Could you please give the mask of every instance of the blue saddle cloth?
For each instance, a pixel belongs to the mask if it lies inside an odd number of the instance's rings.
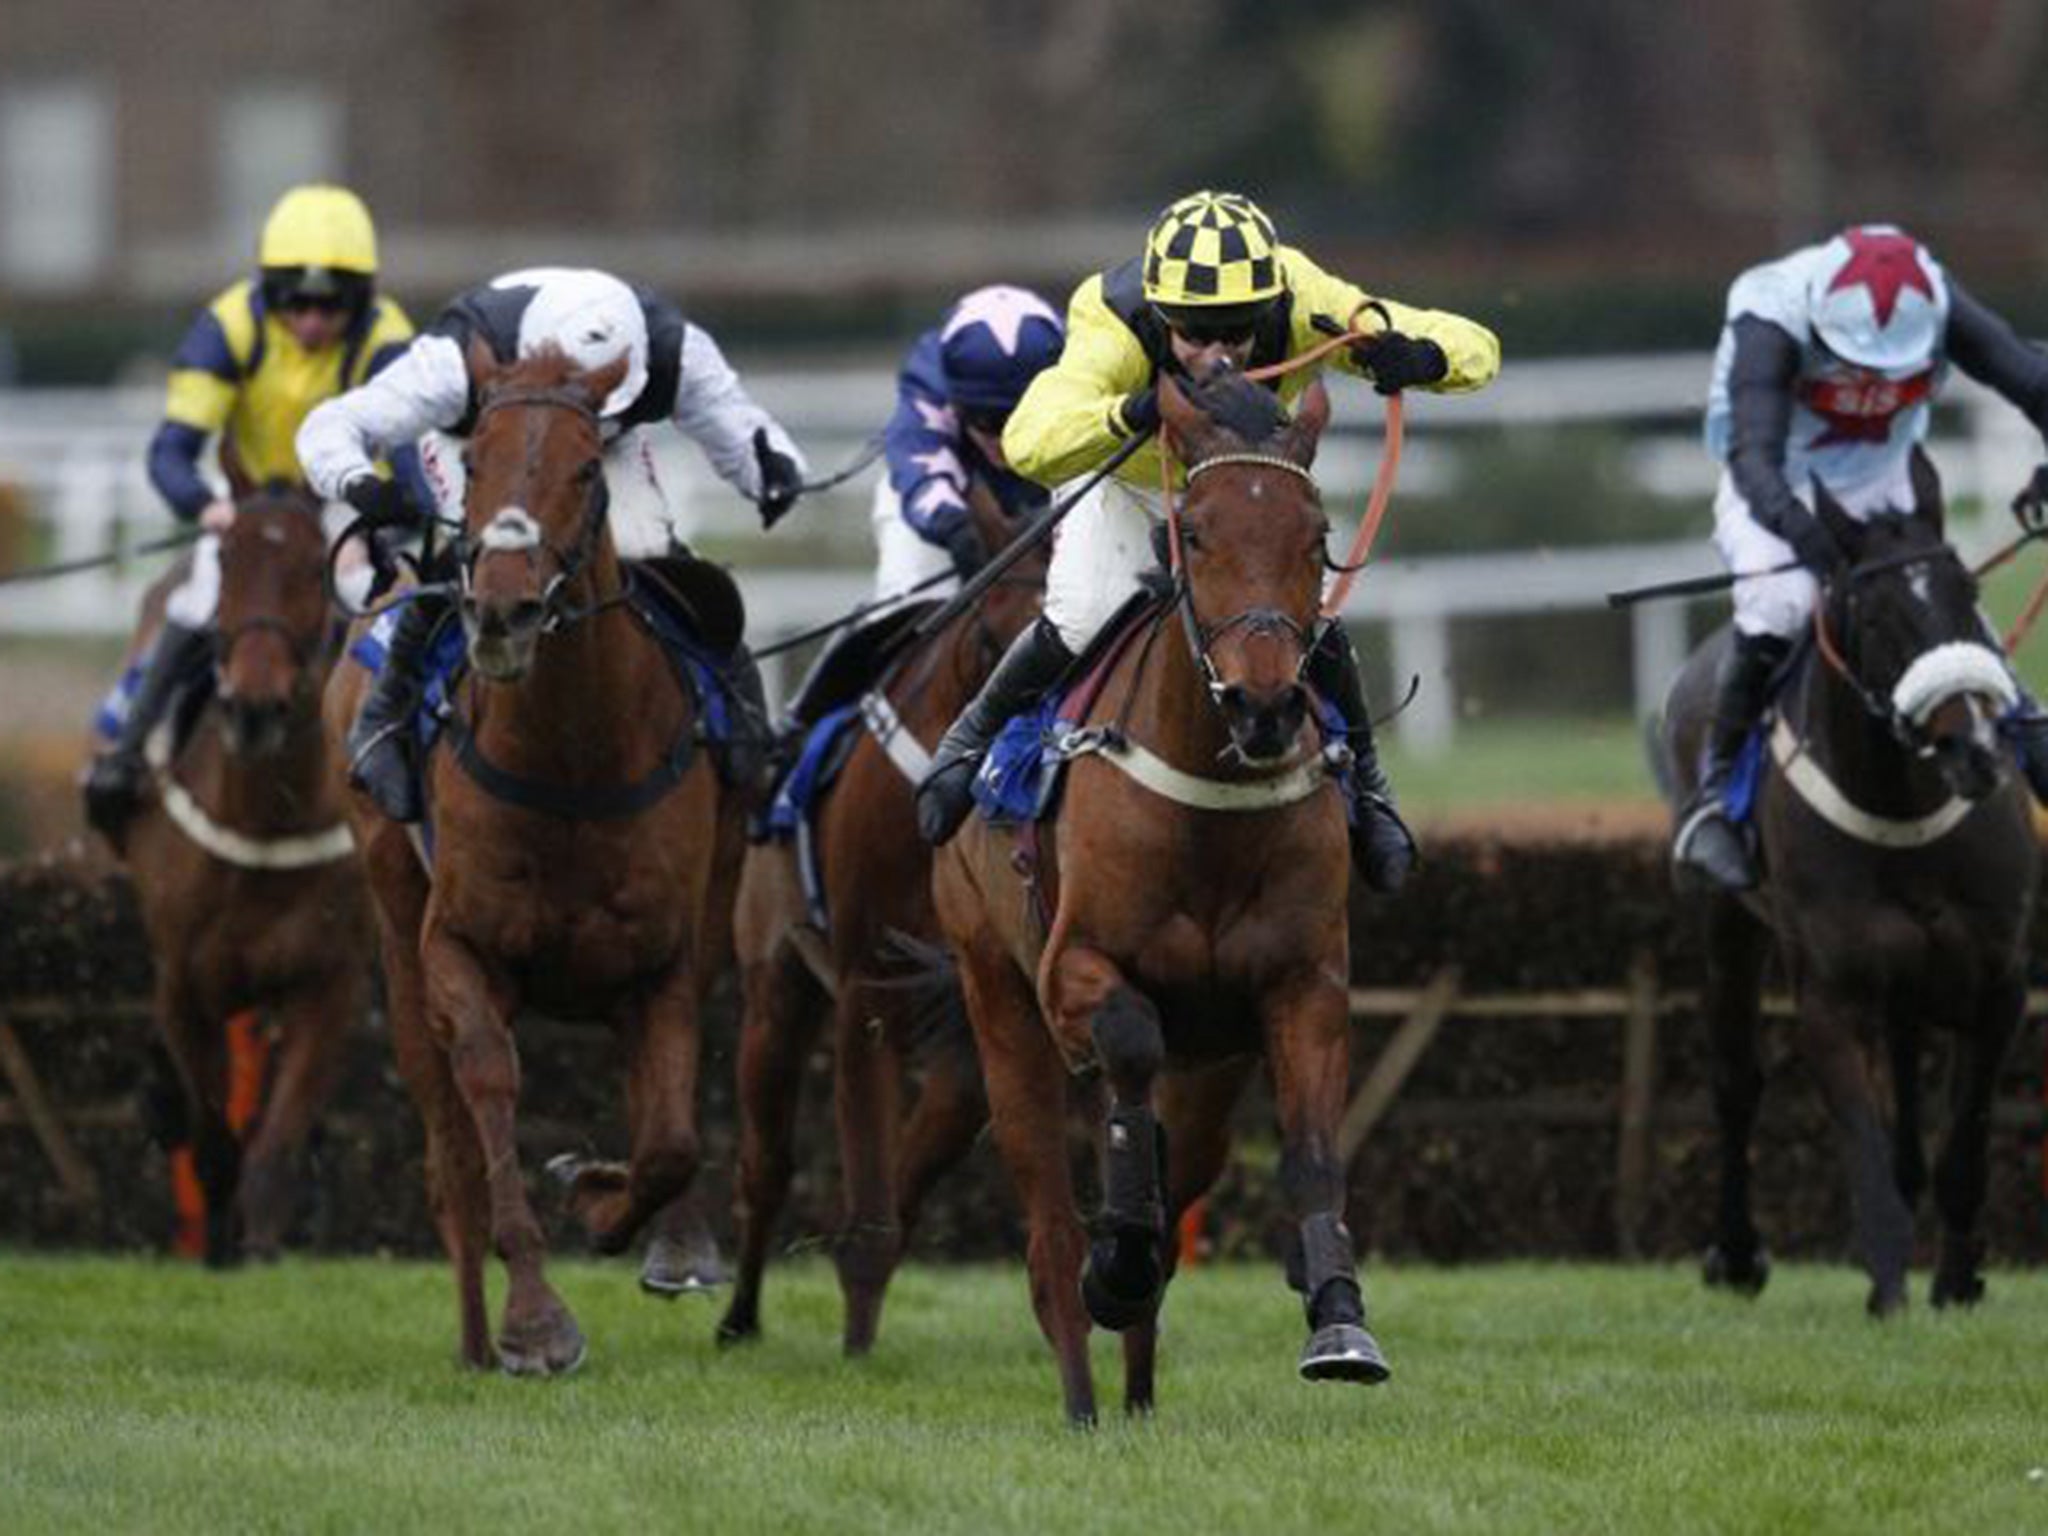
[[[830,786],[845,758],[839,747],[860,722],[860,705],[857,699],[828,712],[810,727],[794,764],[777,785],[762,824],[767,834],[778,839],[788,839],[810,824],[825,790]]]

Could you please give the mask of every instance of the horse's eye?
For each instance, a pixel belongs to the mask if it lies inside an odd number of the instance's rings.
[[[600,460],[594,458],[585,462],[575,473],[575,482],[580,486],[587,487],[596,481],[601,473],[602,467]]]

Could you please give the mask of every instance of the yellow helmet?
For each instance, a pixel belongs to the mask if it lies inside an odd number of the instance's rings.
[[[1263,304],[1279,295],[1283,286],[1277,256],[1279,242],[1270,219],[1254,204],[1240,193],[1202,191],[1178,199],[1158,217],[1147,237],[1142,287],[1147,300],[1165,306],[1209,307]]]
[[[268,269],[317,269],[373,276],[377,269],[376,236],[371,218],[360,197],[343,187],[311,183],[290,189],[276,204],[264,225],[259,246],[259,266]]]

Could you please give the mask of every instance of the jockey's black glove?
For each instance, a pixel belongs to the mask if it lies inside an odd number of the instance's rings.
[[[1148,387],[1125,396],[1118,406],[1116,413],[1124,428],[1126,436],[1144,436],[1158,429],[1161,420],[1156,387]]]
[[[364,541],[367,557],[374,573],[365,599],[367,604],[375,604],[396,584],[402,572],[397,547],[404,537],[402,531],[377,528],[369,531]]]
[[[1802,565],[1816,577],[1824,581],[1838,572],[1845,562],[1841,547],[1819,517],[1804,513],[1800,515],[1790,520],[1785,536],[1794,549]]]
[[[371,474],[359,474],[342,488],[342,499],[361,516],[368,528],[411,527],[418,521],[411,499],[397,482]]]
[[[771,445],[767,428],[757,428],[752,439],[758,474],[757,505],[764,530],[770,529],[792,509],[802,491],[800,472],[794,460]]]
[[[983,539],[971,522],[963,522],[944,537],[943,544],[962,583],[969,580],[988,562],[989,552]]]
[[[1412,337],[1394,330],[1387,330],[1355,344],[1351,349],[1354,360],[1371,375],[1375,391],[1384,396],[1393,395],[1410,387],[1434,384],[1446,378],[1450,369],[1446,355],[1438,343],[1427,338]]]
[[[2037,468],[2027,485],[2016,495],[2011,504],[2012,513],[2022,530],[2029,533],[2037,533],[2048,529],[2048,464]]]

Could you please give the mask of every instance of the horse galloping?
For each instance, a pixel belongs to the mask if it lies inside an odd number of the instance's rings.
[[[983,1060],[996,1135],[1028,1217],[1032,1303],[1057,1356],[1068,1417],[1092,1423],[1096,1407],[1087,1351],[1088,1321],[1125,1332],[1125,1407],[1144,1412],[1153,1405],[1157,1310],[1175,1258],[1165,1235],[1220,1172],[1229,1153],[1229,1113],[1262,1051],[1271,1069],[1283,1141],[1282,1185],[1297,1226],[1289,1279],[1304,1296],[1310,1337],[1298,1365],[1308,1379],[1383,1380],[1387,1367],[1365,1326],[1336,1147],[1349,1070],[1347,889],[1349,870],[1343,802],[1315,728],[1302,672],[1314,635],[1328,524],[1308,468],[1329,409],[1315,390],[1292,423],[1271,394],[1226,373],[1195,388],[1238,428],[1224,428],[1170,379],[1160,390],[1169,448],[1189,467],[1172,598],[1116,658],[1086,718],[1059,816],[1042,842],[1034,881],[1046,892],[1049,924],[1015,869],[1019,838],[976,817],[936,861],[935,890]],[[1076,1210],[1063,1127],[1068,1072],[1100,1073],[1110,1091],[1103,1162],[1104,1231],[1089,1245]]]
[[[117,849],[135,884],[155,967],[154,1012],[182,1084],[205,1207],[205,1259],[212,1266],[233,1263],[243,1251],[275,1257],[290,1219],[293,1162],[341,1074],[347,1031],[362,1015],[368,997],[368,907],[322,729],[318,700],[338,648],[325,594],[320,508],[300,492],[276,490],[243,495],[221,540],[212,693],[176,748],[152,750],[154,794],[127,822]],[[228,1020],[248,1009],[262,1010],[281,1026],[282,1040],[264,1102],[245,1149],[230,1126]]]
[[[624,361],[588,372],[552,352],[502,367],[481,347],[469,359],[479,392],[461,544],[462,618],[469,671],[451,699],[450,746],[427,761],[433,855],[430,875],[405,831],[358,796],[351,807],[376,897],[398,1061],[426,1125],[429,1190],[457,1281],[463,1359],[520,1375],[569,1371],[584,1357],[582,1331],[543,1273],[545,1241],[522,1178],[514,1132],[521,1070],[512,1025],[522,1007],[611,1023],[628,1050],[629,1164],[579,1164],[568,1180],[570,1202],[600,1252],[620,1252],[650,1216],[687,1190],[699,1161],[695,1106],[702,999],[729,944],[730,903],[743,843],[744,808],[701,747],[703,704],[626,594],[626,576],[608,525],[597,406],[623,377]],[[510,1281],[495,1349],[486,1320],[482,1263],[490,1250],[504,1261]],[[330,718],[344,726],[365,684],[352,668],[329,696]]]
[[[917,835],[912,791],[928,763],[928,748],[974,693],[1017,632],[1039,612],[1045,561],[1040,553],[997,583],[982,604],[913,649],[901,649],[863,698],[856,742],[816,813],[815,837],[826,921],[821,932],[809,909],[793,846],[763,843],[750,849],[736,910],[736,942],[745,1004],[739,1056],[740,1162],[736,1185],[739,1267],[734,1296],[718,1331],[721,1342],[737,1342],[759,1333],[759,1297],[772,1231],[790,1186],[803,1065],[825,1008],[833,1017],[834,1089],[844,1213],[834,1252],[845,1308],[843,1348],[855,1356],[873,1347],[885,1289],[934,1180],[962,1157],[988,1119],[971,1038],[947,1038],[927,1052],[915,1106],[906,1120],[900,1102],[920,1004],[905,982],[899,937],[936,940],[939,924],[932,905],[929,850]],[[988,549],[1003,548],[1016,529],[980,483],[969,493],[976,527]],[[886,618],[896,636],[919,609]]]
[[[1933,1174],[1942,1235],[1931,1295],[1935,1305],[1972,1304],[1983,1295],[1978,1221],[1985,1194],[1991,1107],[1998,1068],[2023,1014],[2026,954],[2039,862],[2027,791],[2004,760],[1995,721],[2017,698],[2005,661],[1977,612],[1975,581],[1943,538],[1941,490],[1930,462],[1915,452],[1912,508],[1858,523],[1820,488],[1815,509],[1850,562],[1817,600],[1813,644],[1779,696],[1754,816],[1766,879],[1754,893],[1704,893],[1699,900],[1708,966],[1704,1005],[1715,1048],[1714,1097],[1722,1141],[1718,1215],[1706,1280],[1755,1295],[1768,1280],[1768,1259],[1751,1219],[1749,1146],[1763,1083],[1756,1042],[1762,968],[1774,937],[1798,1008],[1798,1048],[1821,1084],[1849,1178],[1857,1250],[1871,1281],[1867,1308],[1881,1317],[1906,1305],[1915,1205],[1928,1180],[1921,1125],[1920,1050],[1931,1030],[1954,1037],[1947,1135]],[[1723,631],[1697,652],[1672,688],[1665,743],[1684,800],[1707,727]],[[1887,1129],[1865,1052],[1875,1041],[1888,1057],[1896,1111]]]

